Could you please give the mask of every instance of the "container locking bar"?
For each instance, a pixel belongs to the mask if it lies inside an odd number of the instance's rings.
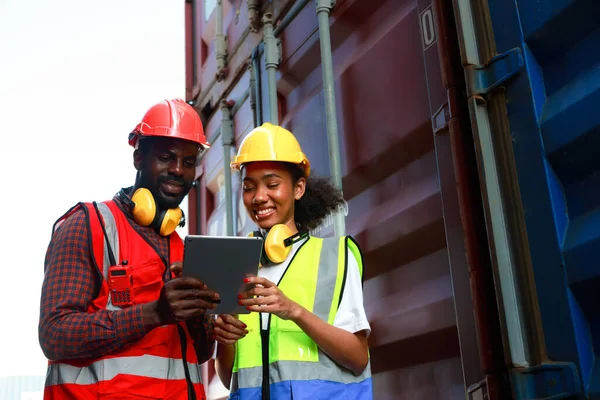
[[[522,53],[520,48],[516,47],[492,58],[489,62],[484,65],[469,65],[465,67],[466,75],[467,93],[469,97],[476,95],[486,95],[491,93],[501,85],[520,72],[524,65]]]
[[[515,368],[509,371],[515,399],[521,400],[548,400],[571,399],[582,399],[583,394],[581,385],[581,381],[575,365],[571,363],[560,363],[547,363],[537,366],[525,368]]]

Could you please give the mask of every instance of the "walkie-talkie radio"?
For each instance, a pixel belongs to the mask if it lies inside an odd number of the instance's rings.
[[[112,305],[121,307],[133,305],[133,295],[132,291],[133,285],[133,280],[131,268],[125,259],[121,264],[112,266],[110,267],[108,272],[109,278],[108,282]]]

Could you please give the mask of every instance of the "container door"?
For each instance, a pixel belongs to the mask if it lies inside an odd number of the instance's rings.
[[[524,236],[528,245],[529,260],[523,262],[531,267],[531,283],[529,288],[536,300],[535,312],[526,318],[538,320],[541,342],[540,362],[533,364],[512,362],[522,370],[512,375],[513,389],[517,398],[529,398],[521,393],[551,393],[551,387],[563,394],[584,394],[592,399],[600,399],[600,252],[600,3],[596,0],[560,0],[550,1],[528,0],[488,0],[492,36],[487,37],[498,57],[482,67],[467,72],[472,98],[478,97],[480,102],[487,101],[486,96],[500,82],[505,86],[505,108],[510,134],[511,162],[518,185]],[[462,28],[471,23],[475,25],[489,15],[473,13],[471,22],[466,19],[463,8]],[[571,374],[564,372],[570,368],[551,374],[552,362],[573,366]],[[459,13],[465,1],[455,1]],[[479,41],[486,41],[485,32],[480,31]],[[468,44],[462,49],[469,53]],[[509,215],[515,211],[504,209]],[[491,137],[496,134],[492,126]],[[543,378],[536,381],[533,375]]]

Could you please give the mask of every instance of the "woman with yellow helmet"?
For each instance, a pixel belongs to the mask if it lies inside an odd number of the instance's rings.
[[[249,215],[259,228],[254,234],[264,237],[264,249],[258,276],[245,279],[255,288],[240,296],[240,303],[252,312],[238,317],[220,314],[215,323],[215,333],[217,337],[217,371],[222,381],[231,390],[230,399],[373,399],[367,337],[371,330],[364,311],[362,289],[362,257],[357,244],[351,237],[323,238],[310,237],[308,231],[317,227],[326,217],[344,204],[341,194],[326,179],[310,177],[310,164],[293,134],[282,127],[266,123],[247,134],[231,167],[241,172],[244,204]]]

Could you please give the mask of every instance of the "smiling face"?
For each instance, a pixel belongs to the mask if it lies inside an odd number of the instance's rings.
[[[277,224],[285,224],[295,233],[297,229],[294,218],[294,211],[295,201],[300,199],[304,195],[306,182],[303,177],[294,182],[289,169],[285,164],[278,162],[253,162],[244,165],[242,169],[243,201],[250,218],[261,228],[267,230]]]
[[[149,139],[134,152],[134,166],[139,171],[136,188],[144,187],[150,190],[159,208],[163,210],[178,207],[191,188],[196,174],[196,163],[198,152],[198,147],[195,143],[179,139],[157,137]]]

